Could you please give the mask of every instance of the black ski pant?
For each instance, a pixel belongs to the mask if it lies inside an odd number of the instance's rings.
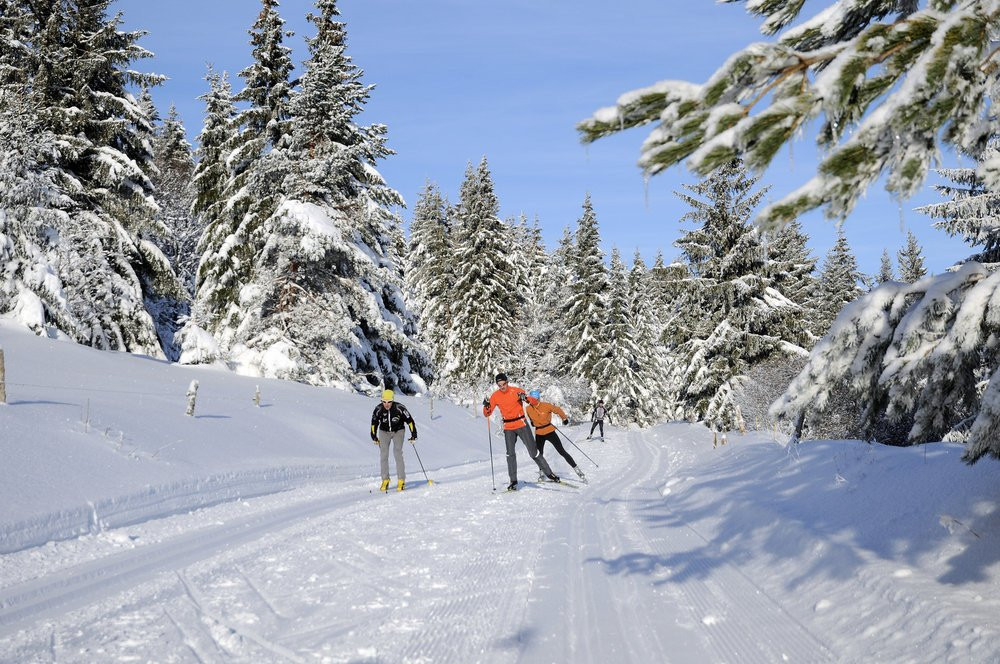
[[[517,429],[511,430],[504,429],[504,434],[506,446],[508,472],[511,484],[517,483],[517,463],[515,446],[518,438],[520,438],[528,450],[530,458],[535,461],[542,473],[548,476],[553,474],[550,467],[542,456],[539,450],[529,427],[525,425]]]
[[[545,434],[536,435],[537,447],[541,456],[544,450],[544,444],[549,441],[555,449],[567,462],[572,468],[576,468],[577,464],[571,455],[565,449],[556,431],[554,430]]]
[[[604,436],[604,432],[603,421],[602,419],[598,419],[593,422],[591,430],[589,436],[593,435],[595,428],[600,427],[600,436],[603,440]]]

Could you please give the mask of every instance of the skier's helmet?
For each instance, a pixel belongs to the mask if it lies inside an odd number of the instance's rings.
[[[540,399],[540,391],[536,389],[534,389],[529,392],[529,396],[530,396],[535,399]]]

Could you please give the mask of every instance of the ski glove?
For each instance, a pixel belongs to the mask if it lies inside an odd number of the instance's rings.
[[[415,444],[417,438],[418,437],[414,436],[410,438],[409,441],[411,444]]]
[[[562,422],[564,426],[567,426],[569,424],[569,420],[567,419],[563,419]]]
[[[379,442],[377,438],[374,437],[371,439],[373,444],[378,445],[379,445]]]
[[[490,403],[489,399],[487,398],[486,397],[483,401],[483,406],[485,407],[489,407]]]

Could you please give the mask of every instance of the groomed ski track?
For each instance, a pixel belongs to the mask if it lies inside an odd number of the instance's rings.
[[[818,633],[733,564],[685,559],[707,543],[694,527],[670,516],[668,486],[691,444],[692,427],[678,423],[674,440],[649,440],[641,433],[610,432],[607,442],[580,441],[600,469],[576,454],[591,482],[573,490],[503,492],[507,475],[498,473],[494,493],[487,461],[431,471],[432,487],[411,472],[407,491],[380,494],[375,477],[311,486],[226,504],[6,555],[0,595],[0,661],[313,662],[817,662],[838,660]],[[520,449],[521,479],[533,478],[533,466]],[[554,457],[555,472],[570,472],[561,459]]]

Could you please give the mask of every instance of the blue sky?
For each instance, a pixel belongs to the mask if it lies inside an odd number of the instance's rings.
[[[362,120],[387,124],[390,146],[398,153],[379,164],[379,170],[412,208],[426,180],[434,181],[454,202],[468,162],[488,157],[504,217],[537,215],[550,250],[568,225],[574,227],[585,195],[590,192],[607,254],[616,245],[629,263],[637,247],[648,262],[661,250],[669,261],[677,253],[672,244],[681,229],[678,220],[688,209],[673,193],[698,178],[679,166],[646,182],[636,164],[647,129],[639,128],[583,147],[573,127],[599,107],[610,105],[623,93],[667,78],[703,82],[733,51],[761,38],[757,20],[746,14],[742,3],[720,5],[710,0],[685,0],[683,12],[664,0],[618,0],[613,6],[594,0],[423,0],[343,0],[339,6],[348,27],[349,53],[365,72],[365,81],[377,85]],[[257,0],[172,1],[118,0],[111,8],[123,12],[126,28],[150,31],[139,43],[156,55],[135,67],[170,77],[153,95],[162,114],[173,102],[193,140],[201,129],[206,65],[230,72],[235,91],[243,84],[236,74],[251,61],[247,31],[261,8]],[[911,208],[939,199],[929,190],[899,204],[880,189],[871,189],[844,226],[862,271],[876,272],[884,247],[893,255],[904,244],[907,229],[918,235],[929,269],[939,271],[972,252],[962,243],[930,227],[930,220]],[[813,140],[807,136],[780,152],[762,179],[775,200],[809,179],[815,171]],[[280,10],[294,36],[287,40],[297,64],[306,58],[302,37],[312,34],[304,17],[312,7],[311,0],[282,0]],[[835,239],[835,224],[815,212],[803,218],[813,254],[822,259]]]

